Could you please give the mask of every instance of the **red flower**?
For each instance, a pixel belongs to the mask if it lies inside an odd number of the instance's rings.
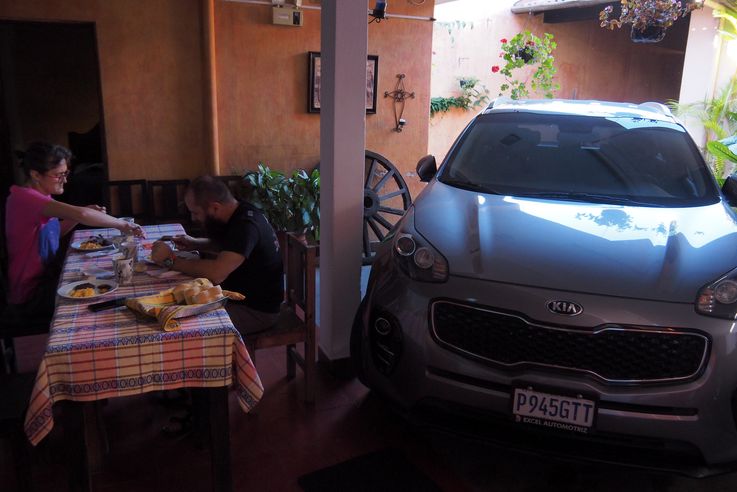
[[[500,40],[502,44],[504,44],[508,42],[509,41],[505,38],[503,38]]]
[[[491,69],[492,73],[495,73],[499,71],[500,69],[500,67],[498,66],[492,66]]]

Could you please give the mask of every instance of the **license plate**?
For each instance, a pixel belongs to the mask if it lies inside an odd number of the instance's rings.
[[[516,422],[538,425],[550,428],[583,433],[588,433],[593,425],[596,409],[596,402],[588,399],[564,396],[519,388],[514,389],[512,411]]]

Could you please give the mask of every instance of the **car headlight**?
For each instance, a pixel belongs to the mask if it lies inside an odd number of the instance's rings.
[[[425,282],[446,282],[448,277],[448,261],[424,239],[414,228],[414,207],[412,207],[403,218],[392,238],[392,247],[394,260],[405,274],[415,280]]]
[[[698,313],[721,318],[730,319],[737,319],[737,268],[714,282],[702,288],[699,293],[696,303],[696,309]]]

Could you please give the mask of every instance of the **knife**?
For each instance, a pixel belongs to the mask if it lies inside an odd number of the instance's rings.
[[[88,310],[95,312],[108,309],[113,309],[119,307],[125,306],[127,298],[117,298],[111,300],[93,304],[88,305]]]

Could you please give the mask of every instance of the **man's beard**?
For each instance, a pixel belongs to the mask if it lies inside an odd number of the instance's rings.
[[[227,230],[227,223],[220,222],[213,218],[214,217],[207,216],[204,221],[204,226],[207,237],[214,240],[218,241],[224,238],[226,234]]]

